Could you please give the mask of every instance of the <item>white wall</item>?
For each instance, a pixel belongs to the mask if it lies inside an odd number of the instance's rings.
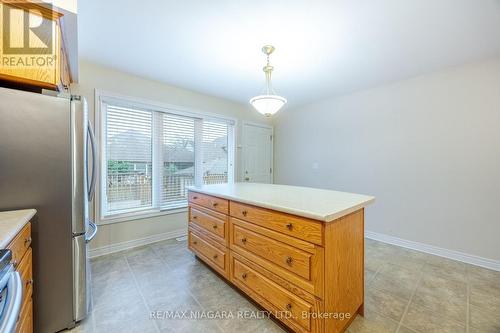
[[[71,93],[85,96],[88,102],[90,118],[94,120],[94,90],[97,89],[174,105],[193,108],[198,110],[238,118],[237,135],[237,146],[240,142],[241,124],[243,120],[266,124],[266,119],[248,107],[222,99],[178,88],[155,81],[142,78],[91,63],[80,59],[79,82],[71,87]],[[157,217],[105,225],[100,226],[99,231],[91,246],[94,249],[158,235],[164,233],[179,231],[187,229],[187,213],[180,213]],[[237,148],[236,159],[236,176],[238,180],[242,172],[239,167],[240,153]]]
[[[491,61],[463,66],[320,102],[295,109],[283,111],[275,120],[275,182],[311,186],[376,195],[376,203],[366,209],[366,229],[371,231],[496,260],[500,260],[500,109],[500,58]]]

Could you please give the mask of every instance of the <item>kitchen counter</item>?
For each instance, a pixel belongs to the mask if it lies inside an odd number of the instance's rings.
[[[26,210],[21,210],[0,212],[0,248],[5,248],[31,219],[36,213],[36,209],[24,209]]]
[[[356,211],[366,206],[376,199],[372,196],[328,190],[305,187],[271,184],[245,183],[206,185],[200,187],[189,187],[191,191],[219,197],[244,203],[321,221],[326,222],[330,222],[344,216]]]

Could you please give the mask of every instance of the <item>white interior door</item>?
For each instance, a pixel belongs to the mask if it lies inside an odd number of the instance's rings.
[[[243,165],[243,182],[272,183],[273,181],[272,173],[273,153],[272,144],[273,127],[248,123],[243,123],[243,143],[242,147]]]

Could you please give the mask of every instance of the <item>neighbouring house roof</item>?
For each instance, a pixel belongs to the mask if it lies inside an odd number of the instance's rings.
[[[108,139],[108,159],[117,160],[139,162],[147,162],[151,160],[152,155],[152,151],[151,137],[139,131],[129,130],[118,134]],[[188,140],[184,141],[180,140],[177,143],[163,146],[163,156],[164,162],[173,162],[194,163],[194,142]],[[218,169],[218,163],[227,163],[227,137],[220,137],[208,142],[203,142],[204,162],[207,165],[213,165],[214,169]],[[225,169],[227,172],[227,165]]]

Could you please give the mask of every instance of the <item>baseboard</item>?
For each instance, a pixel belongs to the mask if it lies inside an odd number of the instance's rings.
[[[442,248],[422,243],[407,240],[388,235],[365,230],[365,237],[371,239],[382,242],[395,245],[414,250],[427,253],[438,256],[443,257],[486,268],[497,271],[500,271],[500,261],[481,257],[452,250]]]
[[[93,258],[117,252],[157,242],[164,240],[185,236],[187,233],[187,229],[179,229],[181,230],[176,230],[133,240],[112,244],[97,248],[89,250],[89,254],[90,258]]]

